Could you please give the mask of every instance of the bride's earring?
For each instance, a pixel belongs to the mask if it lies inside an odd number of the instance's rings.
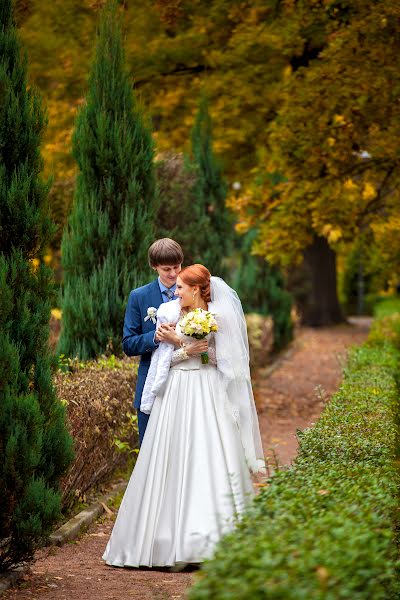
[[[192,297],[193,299],[193,305],[195,305],[195,297],[197,293],[198,292],[193,291]]]

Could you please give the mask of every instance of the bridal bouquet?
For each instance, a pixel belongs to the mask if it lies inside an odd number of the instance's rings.
[[[214,316],[212,313],[201,308],[198,308],[191,311],[184,316],[179,323],[181,331],[184,335],[200,340],[205,338],[209,333],[218,331],[218,326]],[[206,352],[201,354],[201,358],[202,364],[208,364],[209,360],[208,353]]]

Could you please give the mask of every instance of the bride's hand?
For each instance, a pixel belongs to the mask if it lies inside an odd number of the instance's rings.
[[[175,346],[179,346],[181,341],[180,337],[176,333],[175,328],[175,324],[163,324],[157,329],[155,338],[157,342],[166,342],[174,345]]]
[[[198,340],[192,343],[185,345],[186,352],[189,356],[193,355],[197,355],[208,352],[208,342],[207,338],[202,340]]]

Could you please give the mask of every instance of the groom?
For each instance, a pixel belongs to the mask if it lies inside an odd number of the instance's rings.
[[[141,398],[151,360],[152,352],[161,341],[173,342],[174,330],[171,326],[164,325],[156,331],[156,318],[151,308],[158,309],[162,303],[175,299],[174,295],[177,277],[180,271],[183,260],[183,252],[179,244],[170,238],[164,238],[154,242],[150,247],[148,254],[150,267],[158,273],[158,277],[155,281],[131,291],[125,315],[123,334],[123,350],[127,356],[141,356],[138,372],[134,404],[137,410],[140,445],[142,442],[149,417],[150,416],[140,411]]]

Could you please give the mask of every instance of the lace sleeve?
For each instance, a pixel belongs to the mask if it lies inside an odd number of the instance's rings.
[[[172,353],[171,362],[171,367],[191,357],[186,352],[186,347],[182,347],[177,349]],[[210,341],[207,353],[209,357],[209,364],[216,366],[217,364],[216,354],[215,341],[213,337]]]
[[[186,352],[185,348],[179,348],[172,353],[171,362],[171,366],[173,366],[183,361],[188,359],[189,357]]]

